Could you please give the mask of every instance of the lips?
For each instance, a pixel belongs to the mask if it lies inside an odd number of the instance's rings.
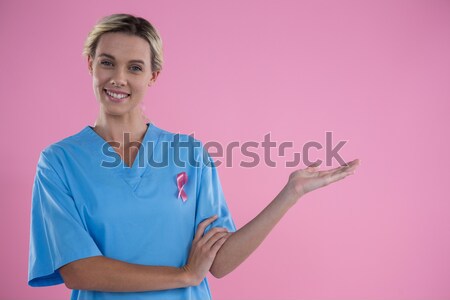
[[[104,89],[105,94],[106,94],[111,101],[118,103],[124,102],[130,95],[130,94],[114,90],[110,90]]]

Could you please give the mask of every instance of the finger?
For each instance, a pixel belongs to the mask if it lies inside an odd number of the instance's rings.
[[[356,159],[352,161],[350,165],[351,165],[351,168],[356,169],[361,163],[362,162],[358,159]]]
[[[348,175],[354,171],[355,166],[350,166],[350,165],[348,166],[342,166],[330,174],[331,177],[336,176],[340,174],[344,174]]]
[[[347,164],[342,165],[344,166],[349,167],[355,167],[359,165],[360,164],[360,160],[359,159],[355,159],[351,161],[346,163]]]
[[[328,175],[332,175],[344,169],[346,167],[344,166],[340,166],[329,170],[320,171],[319,173],[319,177],[327,176]]]
[[[202,237],[205,230],[207,226],[211,224],[212,222],[218,218],[218,217],[219,216],[215,215],[211,217],[199,223],[199,224],[197,228],[197,232],[196,232],[194,240],[198,240]]]
[[[319,173],[318,171],[317,173],[317,168],[307,168],[305,169],[299,169],[293,172],[290,176],[290,178],[294,178],[299,176],[302,177],[317,177]]]
[[[319,167],[321,162],[320,161],[316,161],[314,162],[309,165],[308,164],[308,168],[314,168]]]
[[[312,174],[317,173],[318,169],[318,167],[310,167],[306,168],[306,171],[310,174]]]
[[[213,228],[205,234],[204,235],[201,239],[202,244],[203,243],[207,243],[209,239],[211,239],[215,234],[220,233],[226,233],[229,231],[225,228],[219,227],[215,227]]]
[[[216,242],[220,239],[228,236],[228,232],[219,232],[215,234],[206,242],[205,246],[207,249],[211,249]]]
[[[311,172],[317,172],[317,171],[319,167],[321,162],[317,161],[312,163],[306,168],[306,171]]]
[[[347,172],[342,170],[338,170],[333,174],[328,175],[326,178],[326,183],[327,185],[331,183],[333,183],[342,179],[343,179],[348,176],[354,173],[350,172]]]
[[[343,171],[349,173],[353,173],[355,169],[359,166],[360,161],[357,158],[356,160],[352,160],[354,161],[348,163],[347,166],[343,167]]]
[[[227,240],[229,238],[230,234],[228,234],[228,235],[221,238],[211,247],[211,251],[216,255],[219,250]]]
[[[319,176],[325,176],[330,174],[333,175],[338,172],[344,171],[346,172],[350,172],[354,170],[359,164],[359,159],[355,159],[355,160],[349,162],[336,168],[319,172]]]

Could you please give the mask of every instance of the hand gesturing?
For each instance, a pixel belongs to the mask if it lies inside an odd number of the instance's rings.
[[[330,170],[319,171],[317,166],[313,164],[305,169],[296,170],[290,174],[288,184],[292,186],[297,193],[299,197],[304,195],[309,192],[322,187],[339,180],[343,179],[349,175],[354,174],[354,171],[360,163],[359,159],[356,159],[344,165]]]

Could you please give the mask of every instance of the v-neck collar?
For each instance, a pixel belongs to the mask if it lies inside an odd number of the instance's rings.
[[[131,167],[127,166],[122,158],[117,153],[114,149],[104,138],[97,134],[91,126],[87,125],[84,130],[92,139],[95,152],[100,154],[100,160],[110,161],[110,157],[103,153],[105,144],[109,144],[107,146],[109,153],[115,153],[120,159],[119,165],[115,167],[111,167],[111,170],[118,175],[129,184],[133,191],[136,189],[149,166],[149,161],[152,161],[155,149],[159,141],[160,131],[153,123],[146,123],[148,127],[139,147],[138,151]]]

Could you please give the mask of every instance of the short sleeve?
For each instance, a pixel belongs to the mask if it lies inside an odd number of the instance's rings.
[[[68,263],[83,258],[102,255],[96,244],[87,231],[81,219],[70,191],[61,174],[62,167],[51,154],[46,154],[44,149],[41,153],[37,167],[32,190],[32,196],[30,234],[29,255],[28,284],[32,286],[46,286],[60,284],[63,280],[59,273],[58,269]]]
[[[222,227],[227,228],[229,232],[235,232],[236,228],[230,212],[227,205],[220,181],[217,169],[213,160],[207,151],[202,146],[203,152],[203,156],[201,170],[201,177],[199,185],[199,189],[197,202],[196,223],[196,230],[199,223],[216,214],[218,217],[211,225],[206,228],[205,233],[214,227]]]

